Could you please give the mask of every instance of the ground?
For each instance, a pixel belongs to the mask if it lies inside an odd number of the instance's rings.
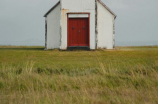
[[[44,51],[44,47],[8,46],[0,46],[0,104],[158,104],[158,46],[144,47],[116,47],[115,50],[107,50],[85,51],[64,51],[52,50]]]

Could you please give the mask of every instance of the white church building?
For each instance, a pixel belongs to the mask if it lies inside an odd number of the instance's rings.
[[[116,14],[109,9],[101,0],[61,0],[56,4],[44,15],[45,19],[45,49],[58,49],[65,50],[73,48],[86,48],[91,50],[100,49],[113,49],[115,45],[115,24]]]

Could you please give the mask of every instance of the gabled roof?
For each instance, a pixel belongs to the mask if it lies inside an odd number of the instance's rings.
[[[45,17],[57,6],[60,4],[60,1],[58,1],[46,14],[43,16]]]
[[[115,19],[117,16],[112,10],[109,10],[111,9],[107,7],[101,0],[96,0],[99,2],[109,11],[113,16],[114,14]]]
[[[115,19],[117,17],[115,13],[106,6],[101,0],[96,0],[103,5],[113,16],[114,14]],[[46,14],[43,16],[45,17],[57,6],[60,4],[60,1],[58,1]]]

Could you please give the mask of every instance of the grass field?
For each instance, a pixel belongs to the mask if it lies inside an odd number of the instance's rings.
[[[158,47],[118,47],[114,50],[108,50],[86,51],[64,51],[52,50],[44,51],[44,47],[6,46],[0,46],[0,104],[158,104]]]

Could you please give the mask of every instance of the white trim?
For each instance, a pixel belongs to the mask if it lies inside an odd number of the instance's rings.
[[[68,14],[68,17],[71,18],[88,18],[89,17],[88,14]]]

